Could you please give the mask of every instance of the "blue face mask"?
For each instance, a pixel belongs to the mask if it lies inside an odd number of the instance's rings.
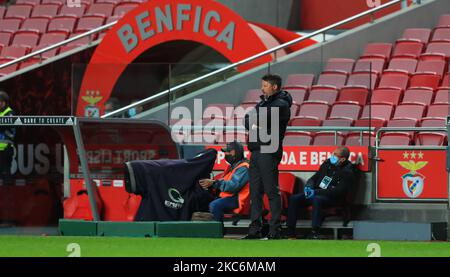
[[[136,116],[137,113],[136,108],[131,108],[128,110],[128,114],[131,118],[132,117]]]
[[[336,165],[339,160],[338,157],[337,157],[334,155],[332,155],[329,159],[331,164]]]

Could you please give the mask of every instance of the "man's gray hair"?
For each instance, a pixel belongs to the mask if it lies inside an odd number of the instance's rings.
[[[348,161],[350,154],[350,153],[349,149],[345,146],[340,146],[338,149],[338,150],[341,154],[341,156],[346,158]]]

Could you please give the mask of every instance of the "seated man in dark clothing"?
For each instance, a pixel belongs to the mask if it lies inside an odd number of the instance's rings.
[[[314,174],[307,182],[304,189],[304,193],[292,195],[289,200],[287,225],[288,229],[287,237],[295,238],[295,229],[298,216],[299,208],[304,208],[312,206],[312,238],[317,240],[319,231],[323,218],[322,208],[342,205],[352,184],[356,181],[355,174],[353,170],[353,166],[348,159],[350,153],[347,147],[342,146],[336,149],[331,157],[324,162],[320,167],[319,171]]]

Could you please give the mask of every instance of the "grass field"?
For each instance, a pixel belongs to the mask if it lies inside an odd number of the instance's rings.
[[[0,256],[5,257],[62,257],[67,256],[72,252],[67,250],[68,244],[77,243],[80,247],[80,256],[85,257],[318,257],[367,257],[373,252],[367,250],[368,243],[379,243],[382,257],[450,257],[450,243],[444,242],[397,242],[387,241],[377,242],[373,241],[329,240],[320,240],[316,241],[306,240],[253,241],[230,239],[196,239],[174,238],[129,238],[107,237],[69,237],[47,236],[0,236]]]

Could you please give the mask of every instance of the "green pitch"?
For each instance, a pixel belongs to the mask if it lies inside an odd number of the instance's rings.
[[[125,256],[136,257],[228,257],[240,256],[246,257],[368,257],[374,250],[367,249],[370,243],[378,243],[380,247],[380,254],[384,257],[390,257],[394,256],[407,257],[423,256],[428,257],[450,257],[450,243],[444,242],[393,242],[358,241],[344,240],[340,241],[328,240],[313,241],[305,240],[252,241],[231,239],[199,239],[177,238],[127,238],[105,237],[69,237],[47,236],[0,236],[0,256],[17,257],[64,257],[73,254],[77,251],[81,257],[91,257],[95,256],[108,257],[121,257]]]

